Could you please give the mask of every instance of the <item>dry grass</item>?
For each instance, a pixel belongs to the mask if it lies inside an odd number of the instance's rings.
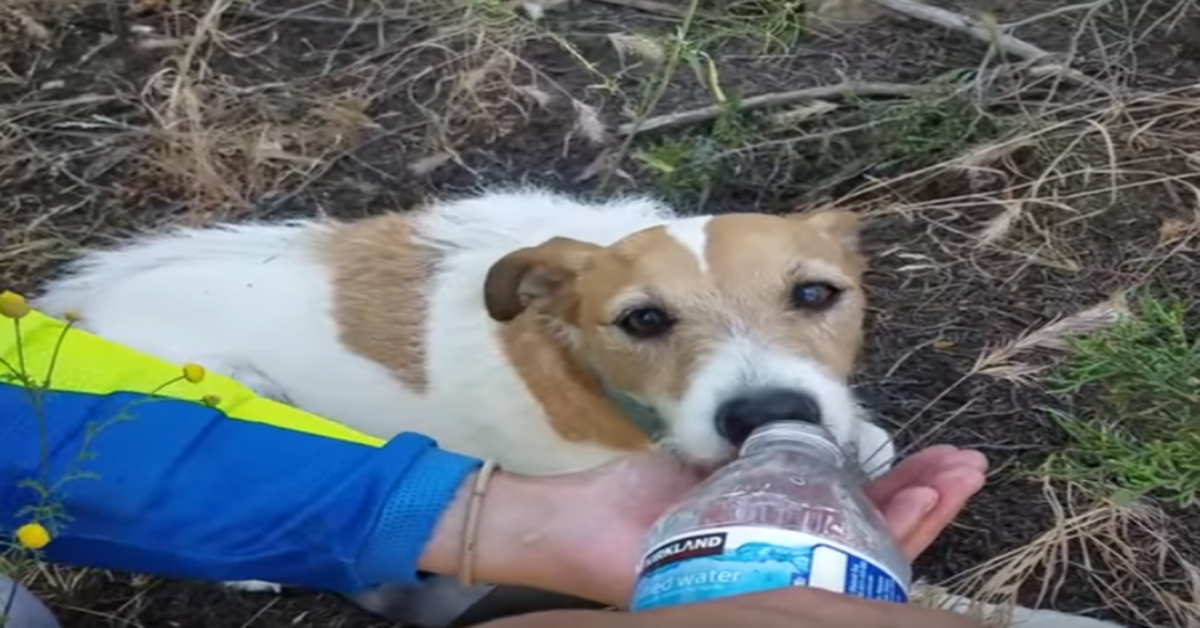
[[[532,102],[544,104],[555,96],[553,87],[513,83],[520,68],[538,74],[516,54],[535,27],[505,4],[488,0],[452,3],[414,2],[394,10],[378,4],[345,7],[359,17],[295,9],[274,11],[224,0],[200,3],[144,2],[122,8],[145,20],[125,44],[130,51],[161,51],[159,67],[134,78],[141,80],[104,94],[42,99],[35,89],[26,102],[11,103],[4,121],[4,170],[25,166],[24,177],[37,177],[68,159],[94,156],[41,152],[33,139],[72,118],[69,128],[112,128],[106,151],[117,145],[145,176],[210,219],[224,219],[253,212],[262,201],[281,194],[295,195],[353,149],[362,149],[364,130],[384,128],[386,134],[371,141],[390,139],[417,143],[416,152],[453,154],[468,133],[493,136],[510,132],[513,120],[501,121],[495,111],[515,106],[527,114]],[[309,63],[299,71],[278,65],[279,59],[269,59],[262,71],[282,70],[275,80],[247,81],[229,64],[251,58],[287,37],[286,28],[294,22],[327,24],[332,46],[307,53]],[[52,18],[69,9],[33,2],[8,10],[6,24],[27,34],[33,45],[52,49],[64,45],[36,17]],[[395,23],[403,26],[367,54],[355,57],[339,48],[352,34]],[[411,109],[403,122],[366,112],[396,94],[404,95]],[[97,105],[116,105],[122,109],[121,121],[87,113]],[[115,40],[102,38],[84,57],[114,53]],[[76,87],[50,80],[51,90]],[[578,102],[581,120],[590,109]],[[76,10],[87,9],[86,3],[69,5]]]
[[[1038,119],[1032,131],[1006,138],[933,167],[868,187],[869,194],[879,194],[919,182],[938,180],[957,169],[978,191],[920,202],[878,204],[867,210],[880,215],[962,214],[991,208],[992,217],[969,231],[942,224],[940,242],[961,260],[966,260],[1004,284],[1040,268],[1075,274],[1087,267],[1073,238],[1099,218],[1129,206],[1131,198],[1172,197],[1184,211],[1182,216],[1160,219],[1157,242],[1142,249],[1129,264],[1123,290],[1155,285],[1159,271],[1173,260],[1195,259],[1197,228],[1193,213],[1200,199],[1195,170],[1182,164],[1199,146],[1192,125],[1200,93],[1190,88],[1101,100]],[[1044,500],[1054,513],[1054,524],[1026,545],[1010,550],[943,584],[950,591],[990,604],[1054,604],[1067,578],[1083,579],[1103,601],[1102,607],[1140,626],[1191,627],[1200,622],[1197,560],[1189,529],[1180,521],[1194,517],[1194,506],[1166,511],[1159,500],[1140,496],[1134,499],[1110,486],[1077,485],[1061,475],[1045,476]],[[1130,315],[1121,292],[1110,299],[1074,312],[1067,311],[985,349],[961,377],[911,417],[918,419],[948,395],[978,378],[998,378],[1024,387],[1041,385],[1041,376],[1074,349],[1072,340],[1109,329]],[[944,429],[962,418],[954,412],[910,441],[913,448],[937,439]],[[1043,154],[1035,170],[1013,166],[1012,153],[1032,147]],[[1093,455],[1087,442],[1073,441],[1064,457]],[[1131,464],[1158,464],[1144,452],[1129,452]],[[1196,304],[1196,293],[1188,286],[1175,288],[1175,294]],[[988,623],[1004,626],[1004,614],[992,614]],[[1160,487],[1175,483],[1164,476]]]
[[[1180,531],[1177,522],[1153,504],[1135,500],[1098,500],[1090,493],[1080,494],[1046,480],[1042,494],[1055,512],[1055,524],[1027,545],[996,557],[950,582],[944,583],[948,590],[965,592],[982,604],[1012,605],[1029,582],[1037,583],[1037,599],[1042,603],[1054,600],[1058,589],[1069,575],[1081,573],[1102,596],[1108,606],[1145,625],[1191,626],[1200,618],[1200,604],[1196,597],[1200,566],[1192,556],[1178,549]],[[1129,597],[1130,590],[1140,594],[1136,600]],[[1154,607],[1148,607],[1147,600],[1154,601]]]
[[[1021,383],[1035,383],[1037,375],[1049,367],[1044,364],[1034,365],[1026,361],[1039,353],[1052,352],[1059,353],[1071,351],[1069,340],[1101,331],[1110,328],[1130,314],[1123,294],[1118,294],[1109,300],[1068,316],[1057,318],[1038,328],[1029,330],[981,355],[970,371],[971,375],[984,375]]]

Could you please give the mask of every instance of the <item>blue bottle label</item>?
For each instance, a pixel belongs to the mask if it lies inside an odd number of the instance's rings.
[[[669,539],[644,554],[630,608],[635,611],[698,602],[792,586],[807,586],[882,601],[904,603],[908,602],[907,585],[880,563],[849,547],[806,533],[781,529],[749,526],[730,526],[697,531]]]

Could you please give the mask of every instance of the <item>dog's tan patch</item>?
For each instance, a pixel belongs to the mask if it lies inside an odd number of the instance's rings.
[[[712,311],[712,304],[720,301],[696,256],[672,236],[667,228],[659,226],[632,235],[610,247],[604,255],[595,258],[587,274],[575,286],[584,305],[573,323],[583,331],[583,346],[619,390],[644,392],[648,397],[679,399],[686,388],[697,359],[719,334],[719,329],[701,325],[689,325],[676,330],[666,343],[646,343],[662,345],[652,351],[635,345],[625,345],[623,352],[604,349],[617,346],[612,339],[596,334],[596,330],[609,330],[622,306],[614,307],[615,302],[638,302],[669,303],[678,307],[674,312],[690,317]]]
[[[622,451],[643,451],[650,447],[650,439],[623,415],[618,407],[605,395],[595,374],[572,358],[565,347],[549,338],[546,330],[539,328],[538,317],[529,311],[499,328],[497,334],[505,354],[530,392],[542,407],[556,433],[569,442],[586,442]]]
[[[768,344],[787,347],[795,353],[811,357],[837,376],[847,376],[852,370],[862,342],[862,311],[865,305],[860,281],[867,262],[857,246],[858,217],[849,212],[832,211],[798,215],[783,221],[776,217],[752,214],[742,214],[723,216],[710,222],[707,229],[705,256],[712,284],[723,297],[727,316],[734,317]],[[789,287],[806,282],[832,283],[844,290],[835,315],[807,316],[790,312],[786,302]]]
[[[409,214],[387,214],[365,220],[338,225],[325,241],[326,258],[333,267],[335,299],[334,316],[340,331],[340,341],[353,352],[388,368],[407,386],[417,392],[424,392],[428,384],[426,361],[426,342],[427,292],[436,259],[433,251],[413,242]]]

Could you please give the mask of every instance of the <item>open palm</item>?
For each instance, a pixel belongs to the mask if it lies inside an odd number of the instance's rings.
[[[563,560],[571,562],[575,581],[558,583],[558,590],[617,605],[625,605],[633,586],[636,566],[648,528],[670,507],[678,502],[702,479],[668,457],[648,454],[632,456],[578,476],[579,486],[554,519],[570,551],[563,553]],[[879,508],[906,558],[912,560],[925,549],[983,485],[987,462],[982,453],[937,445],[908,458],[866,488],[867,497]]]

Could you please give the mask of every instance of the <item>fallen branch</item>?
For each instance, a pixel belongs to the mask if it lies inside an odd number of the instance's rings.
[[[847,98],[853,96],[894,96],[909,97],[933,91],[934,86],[888,83],[864,83],[846,82],[839,84],[764,94],[747,98],[739,103],[738,110],[748,110],[788,104],[800,101],[816,99]],[[618,135],[626,136],[645,131],[649,131],[697,123],[715,119],[721,115],[723,108],[717,104],[692,110],[657,116],[620,125],[617,130]]]
[[[304,12],[315,5],[308,5],[278,12],[263,10],[253,6],[239,6],[238,14],[274,22],[288,21],[335,25],[362,26],[367,26],[411,19],[408,14],[388,14],[362,15],[350,17],[308,14]]]
[[[1048,63],[1056,54],[1007,33],[1005,26],[999,24],[987,25],[957,13],[933,6],[918,3],[913,0],[871,0],[877,5],[898,14],[937,25],[950,30],[967,34],[1005,53],[1025,59],[1034,64],[1028,71],[1035,76],[1053,75],[1077,85],[1087,86],[1107,92],[1113,91],[1110,87],[1063,63]],[[1063,8],[1078,8],[1100,6],[1109,0],[1098,0],[1094,4]],[[1047,16],[1055,12],[1047,12]]]
[[[911,0],[871,0],[877,5],[898,14],[934,24],[948,29],[967,34],[1010,54],[1032,61],[1039,61],[1051,56],[1050,52],[1006,33],[998,26],[990,28],[977,21],[957,13],[933,6],[918,3]]]
[[[1012,22],[1001,24],[1000,27],[1005,31],[1010,31],[1020,27],[1078,11],[1094,11],[1104,7],[1114,0],[1092,0],[1094,1],[1084,3],[1058,7],[1035,15]]]
[[[20,102],[0,105],[0,117],[5,117],[22,113],[40,113],[55,109],[85,105],[100,104],[120,100],[120,96],[97,94],[86,94],[60,100]]]
[[[600,3],[634,9],[644,12],[669,17],[678,18],[683,16],[685,12],[683,7],[652,0],[593,0]]]

